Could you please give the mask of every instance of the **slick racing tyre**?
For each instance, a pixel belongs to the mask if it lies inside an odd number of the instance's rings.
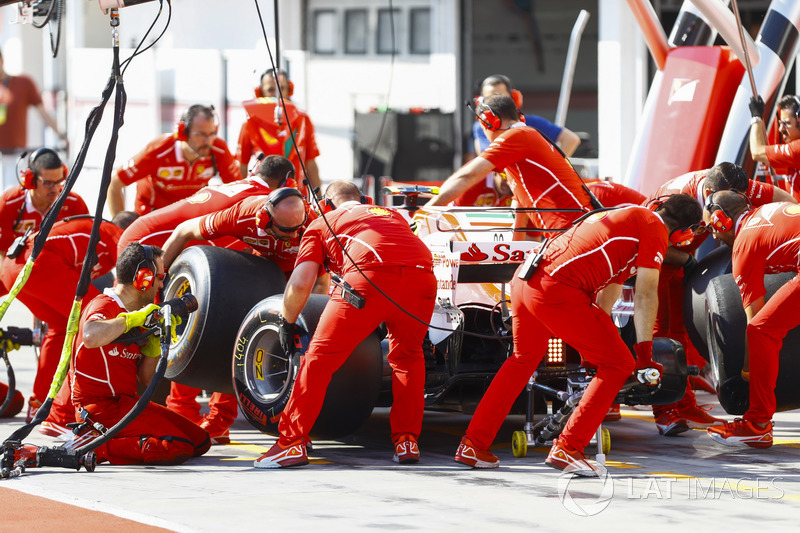
[[[240,409],[250,423],[262,432],[277,436],[279,418],[289,398],[301,361],[301,354],[288,359],[281,349],[278,337],[278,318],[282,303],[282,296],[274,296],[261,301],[250,311],[239,329],[233,360],[234,386]],[[356,348],[346,361],[334,374],[328,387],[322,409],[310,435],[314,439],[337,438],[353,432],[361,426],[370,415],[377,400],[382,378],[383,365],[379,334],[373,332]],[[315,331],[321,314],[328,300],[328,296],[312,294],[296,323],[308,333],[301,336],[304,354]]]
[[[684,281],[685,289],[683,303],[684,322],[689,339],[703,358],[709,360],[707,341],[707,335],[706,290],[712,279],[731,272],[731,250],[727,245],[713,250],[700,260],[693,272]]]
[[[233,393],[230,357],[236,342],[236,333],[243,319],[255,304],[268,296],[283,292],[286,278],[280,268],[270,260],[247,253],[211,246],[192,246],[183,251],[171,265],[169,282],[164,292],[164,301],[190,293],[198,299],[198,309],[178,327],[178,341],[170,346],[169,362],[165,377],[178,383],[214,392]]]
[[[706,292],[708,320],[708,342],[710,359],[718,385],[718,395],[720,403],[727,413],[741,416],[748,408],[746,384],[730,379],[739,375],[743,367],[747,322],[739,290],[731,274],[712,279]],[[788,333],[784,340],[779,356],[779,372],[775,391],[777,412],[800,408],[800,389],[796,386],[800,375],[800,328],[795,328]],[[791,273],[765,275],[766,301],[785,283],[797,274]],[[751,366],[753,361],[751,353]]]

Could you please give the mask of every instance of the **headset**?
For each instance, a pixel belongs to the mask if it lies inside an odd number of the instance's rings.
[[[482,97],[477,99],[476,107],[473,110],[478,120],[490,131],[496,131],[501,129],[502,121],[487,104],[485,104]]]
[[[181,116],[180,120],[176,123],[174,131],[174,137],[180,141],[188,141],[190,130],[190,125],[193,120],[198,114],[206,112],[212,116],[215,124],[215,129],[218,130],[219,126],[219,120],[215,109],[213,105],[207,106],[200,104],[194,104],[187,109]]]
[[[315,206],[319,211],[320,215],[324,215],[334,211],[337,207],[331,200],[326,197],[322,199],[319,207]],[[374,205],[374,200],[369,196],[367,196],[362,193],[359,200],[361,204],[370,205]]]
[[[156,275],[157,267],[154,258],[154,254],[152,246],[148,245],[141,245],[144,252],[144,259],[138,263],[136,272],[132,281],[133,287],[138,291],[145,292],[153,286]]]
[[[284,95],[285,98],[290,98],[293,96],[294,88],[294,84],[289,78],[286,72],[281,69],[277,69],[278,76],[274,79],[278,85],[279,83],[279,77],[282,76],[286,78],[288,87],[288,94]],[[261,84],[253,90],[256,98],[264,97]],[[259,81],[261,82],[265,76],[270,75],[274,76],[275,69],[268,69],[260,76]]]
[[[27,190],[35,189],[37,185],[37,176],[33,168],[36,159],[46,153],[50,153],[56,156],[60,160],[60,156],[53,150],[49,148],[43,147],[34,151],[29,155],[26,169],[20,171],[19,176],[20,185]],[[63,177],[65,180],[68,175],[68,169],[66,165],[62,163]],[[25,158],[25,153],[23,153],[21,158]]]
[[[256,224],[258,228],[265,232],[269,227],[274,226],[283,232],[288,233],[296,231],[306,224],[308,217],[307,210],[303,222],[297,226],[291,227],[287,227],[281,226],[274,222],[271,207],[290,197],[299,197],[305,203],[305,199],[302,193],[295,188],[285,187],[274,190],[270,193],[264,203],[259,209],[256,214]]]
[[[502,120],[484,101],[483,97],[474,98],[474,108],[467,100],[466,105],[475,115],[477,120],[481,122],[488,130],[493,131],[501,130]],[[519,121],[524,123],[526,122],[524,114],[517,108],[519,116]]]
[[[794,114],[797,122],[800,127],[800,98],[796,95],[792,95],[792,99],[794,100],[795,104]]]
[[[293,170],[289,170],[286,174],[284,178],[279,182],[278,188],[283,188],[288,186],[289,180],[292,180],[292,182],[297,183],[294,181],[295,171]]]
[[[511,79],[504,75],[499,74],[495,75],[492,75],[484,79],[484,80],[481,84],[481,92],[486,85],[496,85],[499,83],[505,84],[517,108],[521,108],[523,103],[522,93],[518,90],[514,89]]]
[[[670,244],[676,247],[685,247],[692,243],[695,237],[695,230],[691,227],[680,227],[672,230],[669,235],[669,240]],[[660,208],[671,195],[662,195],[647,201],[645,205],[648,209],[654,212]]]
[[[714,192],[706,198],[705,210],[709,212],[709,224],[716,232],[725,232],[733,228],[734,222],[732,218],[724,208],[713,200],[714,196],[718,192]],[[748,196],[735,189],[730,189],[730,191],[735,193],[740,196],[745,200],[748,210],[752,210],[753,206]]]

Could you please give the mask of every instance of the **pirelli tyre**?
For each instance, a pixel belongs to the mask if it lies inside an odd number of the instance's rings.
[[[240,324],[251,308],[267,296],[283,292],[286,282],[285,275],[277,265],[270,260],[251,254],[213,246],[190,246],[175,259],[169,270],[170,278],[164,293],[165,301],[191,292],[198,300],[198,310],[178,327],[178,340],[171,345],[168,365],[165,377],[178,383],[216,392],[233,393],[230,355],[235,345]]]
[[[727,246],[722,246],[713,250],[700,260],[694,270],[684,281],[685,289],[683,303],[684,322],[690,340],[703,358],[709,359],[707,340],[707,333],[706,290],[712,279],[724,274],[731,274],[731,249]]]
[[[277,436],[279,417],[287,403],[300,365],[301,355],[296,355],[290,359],[283,354],[278,339],[278,318],[283,296],[274,296],[264,300],[251,309],[239,329],[233,361],[234,386],[240,409],[250,423],[262,432]],[[372,333],[353,352],[345,363],[334,375],[328,388],[322,409],[310,435],[314,439],[336,438],[354,432],[368,419],[376,403],[381,383],[383,365],[379,333]],[[321,314],[328,300],[328,296],[312,294],[296,323],[308,333],[302,337],[303,353],[314,334]]]
[[[708,326],[708,342],[710,359],[718,385],[717,390],[720,403],[727,413],[735,415],[744,414],[748,407],[748,384],[738,378],[743,367],[747,322],[739,290],[731,274],[713,278],[706,291]],[[800,328],[794,328],[785,338],[780,352],[778,380],[775,391],[778,411],[797,409],[800,405],[800,390],[797,386],[800,371]],[[786,282],[793,277],[794,273],[765,275],[765,287],[767,291],[767,301]]]

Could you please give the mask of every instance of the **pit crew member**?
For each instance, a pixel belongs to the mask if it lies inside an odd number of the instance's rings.
[[[694,199],[686,195],[674,195],[658,206],[655,212],[639,206],[627,207],[593,214],[550,242],[538,267],[527,282],[515,276],[511,284],[514,354],[503,364],[480,403],[455,455],[455,461],[476,468],[495,468],[500,461],[488,450],[506,415],[547,351],[547,342],[552,336],[559,337],[576,349],[587,363],[597,367],[597,372],[560,435],[554,442],[546,461],[549,466],[587,476],[597,476],[596,468],[585,460],[583,452],[622,386],[635,369],[639,378],[644,369],[661,367],[652,358],[652,334],[657,305],[657,288],[659,271],[669,243],[692,235],[691,227],[700,223],[701,209]],[[610,316],[611,309],[621,291],[621,282],[636,274],[636,292],[634,306],[634,323],[636,327],[635,362]]]
[[[786,334],[800,324],[800,315],[796,312],[800,301],[800,277],[796,276],[779,288],[769,301],[765,301],[764,275],[768,273],[787,272],[799,272],[798,257],[800,253],[800,206],[785,202],[768,204],[755,209],[742,194],[732,191],[716,192],[709,197],[704,212],[705,223],[715,237],[732,248],[732,274],[740,290],[747,321],[746,341],[747,355],[742,378],[749,379],[749,408],[742,417],[728,423],[708,428],[707,432],[715,441],[728,446],[747,446],[755,448],[767,448],[773,445],[773,426],[772,417],[776,409],[775,390],[779,368],[779,354]]]
[[[253,249],[253,253],[268,258],[277,264],[288,277],[294,267],[300,241],[299,231],[308,223],[308,209],[298,189],[285,187],[276,190],[266,196],[251,196],[228,208],[180,223],[165,244],[165,264],[169,267],[182,250],[193,240],[214,239],[221,237],[232,237]],[[170,408],[193,420],[199,420],[201,426],[208,430],[215,444],[226,444],[230,442],[229,429],[238,415],[238,403],[234,395],[214,392],[209,402],[210,412],[204,417],[200,417],[200,406],[195,399],[200,389],[173,383],[166,403]],[[321,276],[316,291],[324,293],[327,288],[327,276]]]
[[[132,242],[163,247],[174,230],[181,222],[230,207],[246,197],[269,194],[272,190],[282,187],[297,187],[293,178],[294,168],[288,159],[275,155],[265,157],[254,174],[245,179],[226,184],[206,186],[188,198],[176,202],[139,218],[123,233],[118,246],[119,252]],[[215,241],[202,241],[197,244],[202,244],[231,247],[241,249],[245,246],[235,238],[223,238]]]
[[[688,363],[704,368],[707,362],[697,351],[688,337],[683,315],[684,277],[697,265],[693,254],[709,235],[701,231],[690,244],[673,246],[668,249],[659,280],[659,307],[653,336],[672,338],[684,346]],[[724,162],[708,169],[685,174],[665,183],[651,197],[652,202],[666,195],[679,193],[688,194],[697,199],[698,205],[703,206],[710,194],[716,191],[734,189],[744,192],[756,206],[775,201],[794,201],[788,193],[770,184],[750,180],[742,168],[732,163]],[[725,421],[711,415],[697,404],[696,397],[691,384],[705,385],[704,381],[689,380],[684,398],[674,404],[653,406],[654,419],[660,435],[673,436],[693,428],[705,428]],[[706,391],[715,392],[710,385],[706,385]]]
[[[25,284],[17,295],[17,299],[25,305],[35,317],[48,324],[48,329],[42,340],[30,404],[37,411],[46,398],[60,358],[66,334],[68,320],[89,242],[90,233],[94,220],[90,215],[79,215],[64,219],[54,224],[33,267]],[[120,226],[103,220],[100,225],[100,240],[97,244],[96,251],[98,260],[91,273],[91,278],[95,279],[111,271],[117,262],[117,242],[123,230]],[[27,237],[21,248],[14,253],[14,257],[6,257],[3,262],[2,282],[11,287],[29,259],[36,234]],[[53,423],[65,431],[65,423],[74,422],[71,406],[63,405],[61,410],[54,404],[47,424]],[[101,293],[90,283],[85,297],[87,301]],[[123,224],[130,212],[121,212],[114,222]],[[29,410],[31,418],[36,413]]]
[[[153,302],[162,286],[165,273],[161,249],[132,243],[120,255],[116,265],[117,284],[92,300],[82,313],[77,339],[77,348],[73,361],[72,402],[76,410],[76,417],[82,418],[82,410],[86,411],[90,420],[111,429],[137,402],[137,379],[146,386],[152,377],[160,355],[159,339],[154,336],[141,348],[136,344],[126,344],[117,340],[122,335],[149,322],[158,307]],[[141,414],[107,442],[95,450],[99,462],[107,461],[113,464],[179,464],[192,457],[204,454],[211,447],[208,433],[197,425],[163,406],[150,402]]]
[[[226,142],[217,136],[218,126],[213,108],[198,104],[189,107],[177,124],[175,133],[160,135],[114,173],[107,193],[109,209],[113,215],[124,209],[123,188],[136,182],[135,211],[141,215],[166,206],[191,195],[207,185],[210,179],[218,174],[223,183],[228,183],[243,178]]]
[[[0,259],[4,256],[15,238],[20,237],[29,229],[33,232],[37,231],[43,219],[61,192],[68,173],[66,167],[56,152],[49,148],[41,148],[32,152],[27,158],[27,164],[20,176],[20,185],[8,189],[0,197]],[[75,215],[90,214],[83,199],[75,193],[70,192],[57,216],[57,220]],[[0,287],[3,293],[8,291]]]
[[[503,95],[493,95],[481,100],[476,112],[488,138],[492,141],[487,149],[448,178],[440,189],[440,194],[428,202],[428,206],[446,205],[460,196],[492,171],[504,172],[517,204],[525,208],[572,209],[576,211],[569,212],[556,212],[518,213],[516,223],[517,227],[527,226],[528,219],[536,227],[550,229],[565,228],[583,212],[590,210],[590,198],[578,175],[560,150],[536,130],[527,126],[520,119],[520,113],[511,97]]]
[[[361,309],[334,293],[322,313],[316,331],[304,356],[289,400],[281,416],[279,424],[280,439],[254,464],[257,468],[276,468],[308,464],[306,448],[309,433],[319,413],[332,375],[345,361],[359,343],[383,321],[388,326],[390,349],[387,359],[393,370],[392,383],[393,404],[390,419],[395,462],[403,464],[419,462],[419,451],[417,442],[421,429],[424,405],[425,368],[422,343],[434,307],[436,288],[430,251],[412,232],[404,218],[397,212],[376,206],[362,204],[363,198],[356,185],[345,181],[335,181],[326,189],[326,203],[331,211],[310,224],[303,237],[296,265],[285,291],[282,310],[281,343],[287,353],[295,330],[294,324],[305,304],[323,265],[337,273],[365,299]]]
[[[308,194],[305,179],[306,177],[314,190],[322,186],[316,159],[320,153],[316,142],[314,126],[307,114],[289,100],[293,94],[294,86],[284,71],[279,69],[276,74],[273,69],[269,69],[260,77],[260,86],[256,90],[256,99],[243,103],[248,117],[242,126],[238,140],[236,154],[242,175],[246,175],[248,164],[252,157],[260,153],[282,155],[290,160],[298,172],[298,188],[304,195]],[[283,96],[286,109],[281,104],[278,96]],[[303,162],[302,166],[298,157],[298,150]],[[292,132],[288,131],[291,123]]]
[[[800,201],[800,125],[798,121],[800,117],[800,98],[796,95],[784,95],[777,104],[778,114],[778,130],[781,140],[781,144],[769,144],[767,138],[762,118],[764,111],[764,105],[763,101],[751,98],[750,106],[752,117],[749,139],[751,157],[756,161],[769,165],[778,173],[788,176],[788,189],[796,200]]]

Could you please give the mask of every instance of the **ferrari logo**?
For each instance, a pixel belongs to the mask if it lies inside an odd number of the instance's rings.
[[[608,212],[601,212],[590,216],[586,219],[588,223],[593,223],[601,220],[605,218],[608,214]]]
[[[200,192],[187,199],[188,202],[196,204],[203,203],[209,200],[211,196],[209,192]]]
[[[386,209],[381,207],[372,207],[367,211],[370,213],[377,216],[390,216],[391,213]]]

